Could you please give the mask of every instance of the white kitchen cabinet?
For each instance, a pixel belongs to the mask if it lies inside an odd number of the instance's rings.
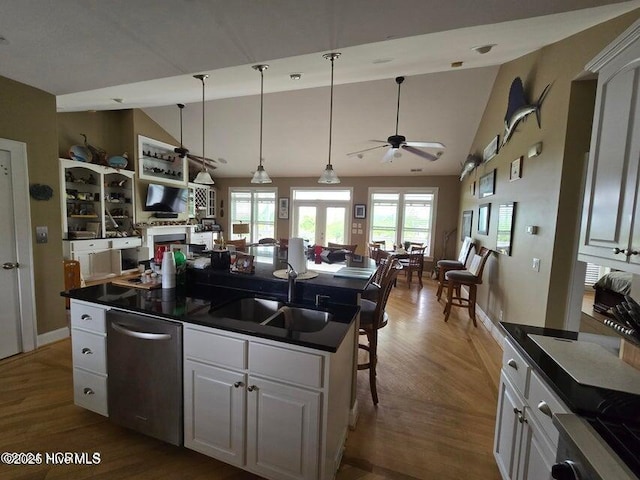
[[[106,347],[106,319],[105,315],[107,308],[73,299],[70,303],[73,371],[74,404],[108,417],[108,407]]]
[[[137,266],[140,255],[140,249],[142,242],[141,237],[124,237],[122,238],[86,240],[70,240],[63,242],[63,254],[66,258],[79,261],[82,276],[86,280],[98,279],[122,274],[137,270]]]
[[[59,158],[59,167],[63,237],[65,239],[110,238],[118,236],[118,232],[131,233],[135,219],[135,197],[134,193],[135,173],[129,170],[116,169],[106,166]]]
[[[190,218],[202,217],[207,218],[216,218],[216,188],[192,183],[188,183],[189,192],[188,211]]]
[[[210,231],[194,232],[196,231],[190,230],[188,238],[188,243],[201,245],[205,245],[205,250],[211,250],[213,247],[213,236],[214,232]]]
[[[504,480],[550,480],[558,442],[558,433],[551,420],[554,414],[565,413],[569,411],[562,401],[549,389],[509,341],[505,340],[504,347],[503,364],[500,381],[494,445],[494,456],[500,472]]]
[[[185,395],[184,400],[185,446],[270,479],[323,480],[333,478],[339,465],[348,427],[354,332],[353,327],[336,353],[323,352],[195,325],[185,325],[184,335]]]
[[[637,197],[636,191],[640,175],[640,68],[640,19],[585,67],[598,75],[596,102],[585,190],[578,260],[612,267],[640,274],[640,201]]]

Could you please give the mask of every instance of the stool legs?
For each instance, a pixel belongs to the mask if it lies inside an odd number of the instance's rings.
[[[368,341],[368,345],[359,344],[359,348],[360,348],[368,352],[369,360],[367,363],[357,365],[359,370],[369,369],[369,378],[371,394],[374,405],[378,404],[377,384],[376,380],[377,352],[377,330],[372,330],[366,329],[365,332]]]
[[[443,312],[444,314],[444,322],[448,321],[452,306],[467,307],[470,319],[473,321],[474,327],[477,327],[477,323],[475,313],[477,286],[474,284],[468,284],[469,292],[469,297],[468,299],[461,297],[461,285],[448,280],[447,285],[447,301]],[[456,294],[454,296],[454,290]]]

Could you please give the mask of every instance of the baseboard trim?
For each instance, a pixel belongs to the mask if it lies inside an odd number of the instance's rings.
[[[476,318],[480,320],[483,326],[488,330],[492,337],[500,347],[503,351],[504,333],[500,329],[497,324],[493,322],[489,316],[484,312],[480,306],[476,302]],[[468,289],[465,288],[461,289],[466,292],[468,297]]]
[[[37,348],[69,337],[70,335],[70,331],[68,327],[64,327],[59,329],[44,333],[37,336]]]
[[[359,412],[358,400],[356,398],[351,408],[349,414],[349,427],[354,430],[355,430],[358,418]]]

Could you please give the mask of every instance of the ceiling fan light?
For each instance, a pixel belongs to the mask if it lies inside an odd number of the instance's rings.
[[[399,148],[393,149],[394,151],[393,156],[396,158],[400,158],[402,155],[402,153]]]
[[[318,180],[318,183],[325,184],[338,184],[341,182],[339,178],[333,169],[331,164],[328,164]]]
[[[197,175],[193,183],[199,184],[212,185],[215,183],[213,179],[207,170],[201,170]]]
[[[262,165],[259,165],[254,174],[251,180],[251,183],[256,184],[267,184],[272,183],[272,181],[268,174]]]

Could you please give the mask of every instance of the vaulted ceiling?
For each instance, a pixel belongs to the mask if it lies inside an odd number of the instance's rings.
[[[248,176],[258,162],[259,75],[249,67],[256,63],[269,63],[265,76],[264,159],[271,176],[305,176],[319,174],[328,156],[329,64],[320,54],[333,50],[343,52],[335,67],[334,138],[332,160],[339,175],[432,175],[457,174],[471,144],[499,65],[640,6],[640,1],[588,0],[540,0],[533,2],[455,0],[282,0],[275,3],[255,0],[135,0],[55,0],[7,0],[0,9],[0,74],[57,95],[59,111],[141,108],[177,139],[180,133],[176,103],[185,103],[184,144],[195,154],[202,152],[201,84],[191,74],[210,73],[207,88],[206,156],[228,160],[214,172],[214,176]],[[399,75],[407,76],[402,92],[399,131],[410,140],[438,140],[447,146],[441,159],[431,163],[407,153],[390,164],[380,164],[383,150],[375,150],[360,159],[347,153],[376,145],[368,140],[385,138],[395,132],[396,85],[393,78]],[[470,47],[496,43],[490,52],[481,56]],[[303,73],[299,81],[290,80],[290,73]],[[451,68],[454,61],[464,62],[461,68]]]

